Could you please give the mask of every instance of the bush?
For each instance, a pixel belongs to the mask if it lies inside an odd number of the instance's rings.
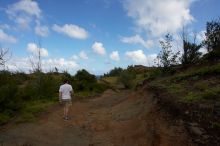
[[[113,76],[111,77],[115,76],[119,76],[120,74],[123,70],[122,68],[118,67],[119,68],[116,67],[109,72],[109,73],[103,75],[106,77],[110,77]]]
[[[105,90],[109,88],[109,86],[105,84],[101,83],[97,83],[93,85],[93,91],[97,93],[101,93],[105,91]]]
[[[205,60],[215,61],[219,59],[220,59],[220,48],[219,50],[215,50],[211,51],[208,53],[204,55],[202,59]]]
[[[4,124],[8,122],[10,118],[10,115],[6,113],[0,113],[0,125]]]
[[[135,79],[136,75],[133,73],[128,71],[124,71],[120,74],[119,78],[119,82],[121,82],[125,87],[126,88],[128,89],[133,87],[133,80]]]

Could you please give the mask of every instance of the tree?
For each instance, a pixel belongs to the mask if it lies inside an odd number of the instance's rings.
[[[206,34],[205,32],[206,37],[206,41],[205,39],[204,43],[206,45],[208,53],[204,55],[204,57],[202,58],[209,60],[216,61],[220,59],[220,17],[218,20],[214,20],[210,22],[207,22],[206,29]]]
[[[74,83],[76,86],[76,90],[80,91],[87,90],[93,90],[94,84],[98,83],[97,82],[95,75],[90,74],[89,72],[84,69],[77,71],[76,75],[75,76],[75,83]]]
[[[160,63],[157,63],[162,65],[162,66],[165,70],[172,66],[177,64],[178,63],[177,58],[179,54],[179,52],[175,53],[173,53],[172,48],[172,44],[171,44],[173,40],[171,35],[170,34],[166,34],[165,37],[166,38],[162,41],[160,41],[160,42],[162,49],[158,55],[157,57]]]
[[[5,64],[7,60],[6,58],[5,58],[9,51],[9,49],[6,49],[0,48],[0,66],[5,66]]]
[[[215,51],[219,51],[220,49],[220,17],[218,20],[214,20],[210,22],[207,22],[206,29],[206,34],[205,32],[206,38],[205,44],[207,45],[207,48],[208,52]]]
[[[105,76],[119,76],[120,74],[123,70],[123,69],[119,67],[117,68],[116,66],[115,68],[111,70],[108,74],[105,74]]]
[[[193,38],[193,42],[190,42],[188,38],[188,36],[184,28],[184,26],[182,32],[183,49],[183,53],[181,57],[181,63],[184,65],[192,64],[198,62],[198,59],[199,61],[201,55],[203,54],[200,52],[199,51],[202,46],[201,44],[196,45],[196,40],[197,36],[195,32]]]
[[[32,70],[34,72],[42,72],[42,56],[41,52],[42,53],[40,40],[37,46],[36,45],[37,49],[37,53],[35,53],[37,54],[33,53],[29,56],[29,60],[31,64]]]
[[[199,51],[201,47],[201,45],[197,45],[197,44],[186,41],[183,41],[183,46],[184,52],[181,58],[181,61],[183,65],[193,64],[194,63],[198,62],[198,59],[199,61],[201,55],[203,54],[200,52]]]

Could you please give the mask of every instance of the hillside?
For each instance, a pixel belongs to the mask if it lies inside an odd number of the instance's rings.
[[[220,119],[220,61],[214,62],[207,61],[199,64],[184,66],[179,65],[171,68],[169,72],[163,70],[163,68],[138,66],[130,66],[123,72],[127,72],[127,74],[135,74],[135,77],[127,78],[125,83],[129,82],[133,85],[128,88],[138,91],[144,87],[146,87],[146,90],[152,92],[153,96],[161,111],[166,113],[172,117],[173,121],[180,120],[184,123],[185,128],[193,139],[193,141],[199,145],[215,145],[219,143]],[[121,82],[121,78],[126,78],[120,75],[119,76],[109,77],[105,77],[102,79],[114,86],[118,83],[122,84]]]
[[[150,90],[154,92],[159,104],[163,109],[169,113],[176,119],[182,119],[185,123],[186,127],[191,135],[192,135],[199,144],[211,144],[215,145],[219,143],[220,119],[220,62],[215,63],[209,63],[201,65],[194,65],[187,68],[183,68],[179,69],[172,75],[160,75],[146,81]]]

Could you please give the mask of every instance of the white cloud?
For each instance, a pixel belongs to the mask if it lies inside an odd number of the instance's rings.
[[[199,43],[205,40],[206,38],[205,34],[206,32],[207,31],[203,30],[201,31],[197,34],[197,38]]]
[[[143,41],[145,40],[139,35],[134,35],[136,36],[126,37],[122,37],[121,40],[123,43],[136,44],[140,44],[146,48],[150,48],[153,47],[154,43],[152,40]]]
[[[19,28],[24,29],[28,29],[31,27],[29,26],[31,21],[31,17],[23,16],[25,17],[18,17],[13,20],[18,24],[18,26]]]
[[[209,52],[207,50],[205,47],[203,47],[198,51],[201,52],[203,55]]]
[[[127,51],[125,54],[125,56],[129,58],[136,64],[138,64],[150,66],[154,65],[154,59],[155,59],[157,55],[155,54],[148,55],[146,56],[143,51],[144,50],[136,50],[134,51]]]
[[[88,33],[85,29],[73,24],[66,24],[62,26],[57,26],[59,25],[54,24],[52,28],[55,31],[59,33],[65,34],[66,35],[72,38],[80,39],[84,39],[88,38]]]
[[[87,60],[88,58],[87,54],[83,51],[82,50],[79,54],[79,56],[82,60],[83,59]]]
[[[118,51],[114,51],[110,54],[110,58],[115,61],[119,61],[120,59]]]
[[[16,41],[18,40],[14,37],[5,33],[1,28],[0,31],[0,42],[14,43],[18,42]]]
[[[79,57],[77,55],[73,55],[71,58],[71,59],[76,60],[78,60]]]
[[[102,43],[100,42],[95,42],[92,46],[93,51],[98,54],[101,55],[105,55],[105,49]]]
[[[78,67],[78,65],[75,61],[71,60],[67,60],[63,58],[59,58],[57,59],[50,59],[42,60],[42,66],[44,70],[47,70],[52,69],[56,67],[59,69],[69,70],[74,69]]]
[[[4,30],[9,30],[11,27],[7,24],[0,24],[0,29],[4,29],[2,30],[6,29]]]
[[[8,7],[7,11],[5,11],[11,15],[18,15],[15,13],[20,12],[24,12],[30,15],[35,16],[38,18],[39,18],[41,14],[41,10],[38,5],[38,3],[32,0],[20,0],[20,1],[9,6]]]
[[[160,36],[168,32],[174,33],[178,31],[184,25],[186,25],[190,23],[194,20],[193,16],[190,13],[190,7],[191,3],[196,0],[142,0],[125,0],[123,3],[128,16],[130,16],[134,21],[138,29],[143,30],[148,33],[149,32],[154,36]]]
[[[26,46],[28,47],[26,48],[28,52],[32,53],[34,55],[38,55],[39,51],[39,49],[40,49],[40,53],[42,57],[47,57],[48,56],[48,52],[45,48],[39,48],[35,43],[30,43]]]
[[[47,72],[56,67],[57,68],[60,70],[67,70],[69,71],[77,69],[79,66],[75,61],[71,60],[67,60],[63,58],[51,58],[49,59],[43,59],[42,62],[42,68],[44,72]],[[6,63],[7,68],[12,71],[23,71],[28,72],[33,69],[31,64],[30,62],[30,58],[26,57],[22,58],[18,58],[14,57],[7,62]],[[35,63],[35,60],[31,60],[34,61]],[[32,57],[31,59],[33,59]]]
[[[20,28],[25,29],[29,28],[29,25],[33,18],[35,18],[40,19],[41,15],[41,10],[38,5],[38,3],[32,0],[21,0],[17,2],[11,5],[10,4],[6,10],[6,14],[7,13],[10,19],[11,19],[17,23]]]
[[[43,25],[42,26],[38,20],[37,23],[37,24],[35,28],[35,33],[40,36],[44,37],[48,36],[49,32],[49,30],[47,26]]]

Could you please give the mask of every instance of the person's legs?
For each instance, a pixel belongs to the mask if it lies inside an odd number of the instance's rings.
[[[64,104],[64,119],[68,120],[69,109],[72,103],[71,100],[69,101],[65,101]]]
[[[66,104],[65,102],[64,109],[64,119],[66,116]]]
[[[69,104],[67,104],[66,109],[66,116],[68,117],[69,108]]]

